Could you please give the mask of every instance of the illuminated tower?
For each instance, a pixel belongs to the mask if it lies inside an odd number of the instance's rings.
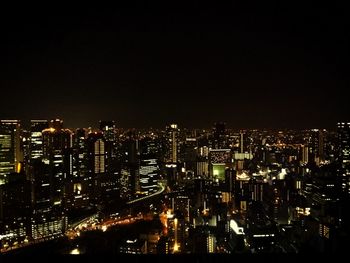
[[[69,193],[72,206],[76,208],[87,206],[89,203],[89,194],[88,196],[89,188],[89,184],[91,188],[92,183],[91,181],[92,177],[88,174],[88,163],[87,142],[86,138],[87,130],[78,128],[74,135],[73,163],[73,170],[71,179],[71,183],[69,185]]]
[[[94,201],[97,201],[101,195],[101,179],[105,173],[105,162],[106,156],[105,149],[105,140],[101,133],[92,133],[88,135],[88,146],[89,166],[88,164],[89,175],[92,179],[92,184],[90,190],[91,190],[90,195],[90,199],[94,199]]]
[[[126,134],[127,138],[123,141],[121,149],[122,153],[122,173],[123,187],[124,197],[129,199],[136,193],[140,192],[140,159],[139,146],[139,142],[137,134],[133,130],[129,130]]]
[[[114,198],[117,194],[118,187],[117,184],[117,178],[114,178],[113,175],[106,172],[106,163],[107,155],[105,145],[106,147],[106,142],[104,137],[102,133],[96,133],[90,133],[88,136],[88,140],[87,144],[88,148],[88,169],[89,177],[91,177],[92,183],[90,190],[90,198],[94,203],[95,205],[99,205]]]
[[[118,173],[115,167],[116,167],[116,163],[118,162],[117,157],[116,138],[115,122],[113,121],[100,121],[99,124],[100,132],[102,133],[105,140],[106,161],[105,165],[106,171],[106,173],[110,174],[116,174]]]
[[[72,143],[72,131],[63,128],[63,121],[51,121],[50,128],[42,130],[42,158],[38,158],[32,159],[30,163],[29,174],[32,186],[32,200],[33,214],[31,220],[31,236],[35,239],[39,239],[62,235],[65,231],[68,223],[68,219],[65,212],[67,197],[67,184],[72,175],[73,171],[72,152],[71,153]]]
[[[22,160],[23,162],[23,154],[21,150],[20,143],[20,121],[16,120],[1,120],[0,123],[0,184],[4,183],[7,175],[13,172],[19,172],[21,165]]]
[[[338,141],[339,145],[339,160],[338,158],[339,165],[341,188],[342,192],[347,195],[350,195],[350,122],[346,123],[345,122],[341,122],[337,124]]]
[[[239,142],[240,152],[240,153],[244,153],[244,143],[246,135],[242,132],[240,132]]]
[[[43,156],[43,140],[42,131],[50,127],[47,120],[31,120],[30,135],[30,159],[35,159],[42,158]]]
[[[309,161],[318,165],[324,161],[324,136],[325,130],[313,129],[311,132],[309,140]]]
[[[145,138],[140,141],[140,182],[139,187],[140,185],[140,191],[145,194],[149,194],[156,191],[158,187],[157,184],[159,169],[158,165],[157,152],[157,146],[155,142],[150,138]]]
[[[52,193],[52,198],[54,203],[63,205],[63,200],[65,196],[65,188],[67,179],[71,177],[73,172],[73,165],[71,147],[72,149],[72,138],[73,134],[70,130],[66,129],[62,129],[56,126],[56,127],[60,129],[50,128],[46,129],[42,131],[43,139],[43,162],[49,165],[51,180],[50,186]]]
[[[169,126],[167,126],[166,130],[167,150],[167,156],[166,161],[169,163],[177,163],[178,159],[179,147],[179,132],[178,125],[176,124],[172,124]]]

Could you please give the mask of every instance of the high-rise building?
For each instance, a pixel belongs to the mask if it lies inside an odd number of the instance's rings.
[[[209,167],[208,160],[199,159],[196,163],[196,177],[208,178],[209,174]]]
[[[301,147],[301,156],[302,154],[301,163],[303,164],[307,164],[309,161],[309,151],[308,146],[304,145],[302,146]]]
[[[75,208],[81,208],[89,205],[89,190],[92,186],[92,179],[91,174],[88,173],[88,161],[87,142],[86,137],[88,132],[84,129],[77,129],[74,135],[74,139],[72,155],[72,172],[71,176],[67,185],[67,194],[69,197],[70,205]],[[66,154],[66,162],[70,162],[67,158],[70,158],[70,154]]]
[[[94,201],[98,202],[102,194],[101,184],[101,180],[105,174],[105,163],[106,159],[105,144],[105,140],[101,133],[90,133],[88,136],[88,151],[89,161],[88,168],[90,175],[88,175],[92,177],[92,182],[91,196]]]
[[[244,146],[245,146],[244,144],[246,135],[242,132],[240,132],[239,137],[239,141],[240,153],[244,153]]]
[[[20,139],[20,121],[16,120],[1,120],[0,123],[0,184],[5,183],[7,176],[11,173],[18,172],[21,168],[21,163],[23,160],[23,154],[21,150]]]
[[[116,198],[118,194],[118,180],[113,173],[108,173],[106,169],[107,158],[108,158],[106,150],[106,141],[102,133],[96,133],[90,133],[87,140],[88,152],[88,176],[91,177],[92,183],[92,188],[90,188],[90,200],[92,200],[95,205],[104,205],[108,202]]]
[[[72,138],[73,134],[70,130],[66,129],[60,129],[50,128],[43,131],[43,161],[50,166],[50,175],[52,179],[50,186],[53,193],[52,197],[55,203],[59,203],[63,205],[64,201],[64,197],[65,187],[68,179],[72,176],[73,171],[72,150],[71,152],[72,144]]]
[[[128,132],[128,138],[123,142],[121,150],[123,151],[122,160],[122,177],[125,185],[127,177],[128,190],[128,194],[129,198],[136,193],[140,193],[140,148],[139,141],[137,137],[133,132]]]
[[[140,141],[140,182],[139,184],[140,188],[140,192],[144,194],[149,194],[157,191],[158,186],[157,184],[159,173],[158,161],[157,156],[157,146],[155,142],[150,138],[145,138]]]
[[[116,133],[115,122],[113,121],[100,121],[99,124],[99,128],[101,133],[102,133],[105,140],[106,164],[105,162],[106,173],[110,176],[118,177],[119,173],[119,171],[116,167],[119,160],[118,161],[117,154],[117,140],[116,142],[117,137]]]
[[[308,145],[309,153],[309,162],[311,162],[319,166],[321,164],[320,163],[324,162],[325,157],[324,156],[324,136],[325,130],[316,129],[312,129],[311,132],[309,139]]]
[[[338,158],[339,165],[340,175],[339,173],[341,184],[341,189],[344,194],[350,195],[350,122],[339,122],[337,125],[338,140],[339,146],[339,160]]]
[[[156,192],[158,187],[157,185],[158,173],[159,167],[158,169],[157,159],[153,158],[149,159],[143,158],[142,160],[141,158],[140,171],[140,192],[144,194],[149,194],[153,192]]]
[[[42,131],[49,128],[49,124],[47,120],[31,120],[30,135],[30,144],[29,148],[30,152],[30,159],[35,159],[42,158],[43,156],[43,138]]]
[[[31,222],[30,233],[30,237],[35,240],[62,235],[67,227],[68,219],[64,211],[63,197],[65,186],[63,178],[63,168],[61,163],[54,163],[52,159],[33,159],[30,164],[29,175],[31,183],[31,193],[32,213],[30,221]]]
[[[211,144],[211,148],[216,149],[220,149],[227,148],[228,146],[228,138],[226,132],[226,123],[222,122],[217,122],[214,124],[213,131],[213,136]]]
[[[8,184],[0,185],[0,244],[4,244],[6,243],[11,246],[16,243],[22,244],[28,235],[30,235],[30,223],[31,205],[30,201],[31,197],[30,186],[30,182],[26,179],[24,174],[13,173],[9,178]]]
[[[177,124],[170,124],[172,125],[166,127],[166,139],[167,151],[166,162],[171,163],[177,163],[178,161],[179,147],[179,133],[180,131]]]

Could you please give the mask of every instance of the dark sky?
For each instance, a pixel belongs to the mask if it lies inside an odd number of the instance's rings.
[[[258,6],[234,4],[181,6],[171,5],[141,5],[137,2],[128,1],[129,6],[112,6],[108,7],[90,6],[79,7],[61,6],[49,6],[5,7],[1,9],[1,37],[0,41],[1,73],[0,118],[12,118],[27,119],[61,117],[69,127],[96,126],[99,119],[113,119],[120,127],[162,127],[173,121],[188,127],[209,127],[216,120],[225,120],[229,127],[240,128],[289,128],[334,127],[337,120],[350,120],[349,97],[344,89],[349,87],[349,20],[348,9],[331,0],[326,5],[307,5],[289,1],[276,5],[262,3]]]

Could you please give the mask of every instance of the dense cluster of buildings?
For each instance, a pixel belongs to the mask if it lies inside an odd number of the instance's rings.
[[[152,205],[163,226],[158,232],[152,229],[145,236],[127,240],[120,246],[119,253],[204,253],[338,251],[344,247],[349,238],[349,219],[346,207],[350,196],[350,123],[338,123],[336,131],[317,129],[295,131],[291,130],[231,130],[222,122],[215,123],[212,129],[186,129],[172,123],[163,130],[125,130],[117,127],[113,121],[100,121],[98,129],[65,129],[62,120],[31,120],[29,127],[24,127],[19,120],[0,120],[0,248],[41,240],[48,240],[64,235],[73,212],[90,210],[98,213],[118,209],[122,203],[158,192],[160,182],[165,182],[167,190]]]

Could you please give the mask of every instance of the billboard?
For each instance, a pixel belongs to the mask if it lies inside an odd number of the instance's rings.
[[[209,158],[211,163],[214,164],[224,164],[231,163],[232,161],[232,154],[230,149],[211,149],[209,153]]]

